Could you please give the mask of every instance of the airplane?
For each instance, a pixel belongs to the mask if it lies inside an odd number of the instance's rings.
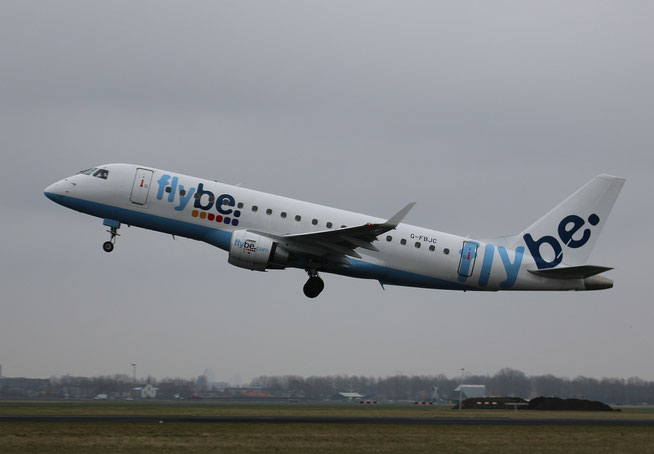
[[[611,288],[614,282],[600,274],[613,268],[586,264],[588,257],[625,181],[614,176],[600,174],[518,235],[489,239],[463,237],[402,223],[415,203],[409,203],[388,219],[374,217],[145,166],[126,164],[107,164],[85,170],[48,186],[44,191],[45,196],[56,203],[77,211],[101,218],[111,238],[102,245],[105,252],[113,251],[120,226],[124,224],[205,242],[228,252],[228,263],[237,267],[259,271],[294,268],[306,271],[309,277],[302,290],[307,297],[315,298],[324,290],[324,283],[318,273],[332,273],[351,277],[377,280],[383,288],[387,285],[469,291],[528,290],[598,290]]]

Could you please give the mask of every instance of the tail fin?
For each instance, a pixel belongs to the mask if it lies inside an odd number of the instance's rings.
[[[510,240],[515,246],[526,244],[527,252],[531,254],[539,270],[553,268],[559,265],[576,266],[585,264],[605,222],[617,198],[624,183],[625,179],[607,175],[599,175],[593,179],[521,233]]]

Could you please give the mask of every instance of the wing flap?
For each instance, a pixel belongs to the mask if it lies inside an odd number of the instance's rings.
[[[372,244],[371,242],[352,237],[341,235],[341,239],[355,247],[359,247],[368,250],[379,252],[379,249]]]
[[[332,242],[327,242],[318,240],[316,243],[328,250],[332,250],[347,256],[353,256],[351,257],[361,258],[361,255],[359,254],[353,249],[338,243]]]

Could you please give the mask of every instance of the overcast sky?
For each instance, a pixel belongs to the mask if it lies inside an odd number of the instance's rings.
[[[0,353],[3,375],[37,377],[129,373],[136,362],[138,375],[195,377],[208,369],[215,380],[244,381],[259,375],[397,374],[491,374],[506,366],[534,374],[639,377],[654,381],[652,274],[654,259],[648,242],[653,228],[654,162],[654,3],[647,1],[495,1],[491,2],[383,1],[45,1],[0,1],[0,175],[2,179]],[[229,266],[226,253],[209,245],[134,228],[123,228],[114,253],[106,254],[100,246],[108,237],[101,220],[66,209],[47,200],[42,193],[46,185],[89,167],[110,162],[138,163],[387,218],[411,200],[418,202],[405,222],[456,234],[489,237],[519,232],[598,173],[609,173],[628,179],[589,261],[616,268],[605,275],[616,281],[613,290],[594,292],[527,292],[469,293],[390,287],[384,291],[377,282],[325,275],[326,291],[313,301],[301,292],[307,276],[300,270],[257,273]]]

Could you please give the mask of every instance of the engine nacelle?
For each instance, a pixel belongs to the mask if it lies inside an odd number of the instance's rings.
[[[262,235],[245,230],[237,230],[232,233],[228,262],[235,266],[252,270],[263,271],[267,268],[283,268],[288,259],[288,251],[280,247],[271,239]]]

